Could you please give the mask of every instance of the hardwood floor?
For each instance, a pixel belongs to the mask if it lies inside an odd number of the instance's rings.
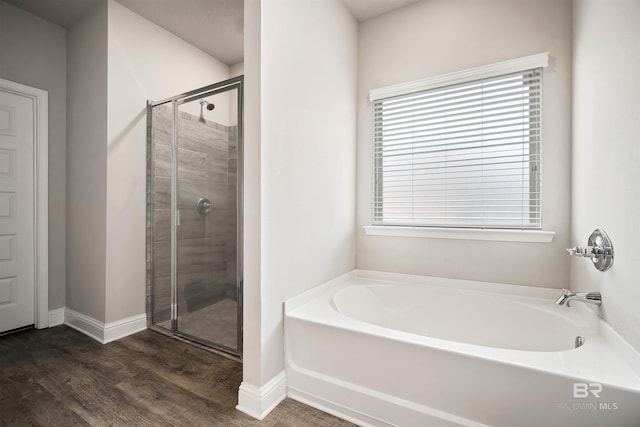
[[[352,424],[289,399],[285,400],[261,422],[236,410],[237,393],[242,377],[242,368],[240,363],[148,330],[106,345],[102,345],[65,325],[49,329],[24,331],[0,337],[0,426],[281,426],[285,427],[316,426],[351,426]]]

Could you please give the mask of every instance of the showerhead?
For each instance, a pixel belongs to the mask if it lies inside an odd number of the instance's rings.
[[[204,122],[206,121],[203,114],[203,106],[206,105],[207,110],[210,111],[214,110],[215,106],[214,104],[202,99],[199,100],[200,108],[200,114],[199,121]]]
[[[199,102],[202,108],[206,103],[206,106],[207,110],[211,111],[214,110],[215,106],[214,104],[202,99]]]

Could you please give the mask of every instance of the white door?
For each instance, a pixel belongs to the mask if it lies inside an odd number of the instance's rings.
[[[34,98],[10,92],[0,88],[0,332],[35,324],[35,273],[34,238],[35,226],[34,219],[35,188],[34,175],[35,123]]]

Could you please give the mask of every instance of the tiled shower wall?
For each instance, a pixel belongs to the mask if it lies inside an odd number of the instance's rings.
[[[237,209],[237,126],[229,127],[210,121],[200,121],[198,117],[180,110],[178,117],[179,123],[178,150],[178,200],[180,215],[177,240],[178,258],[178,314],[193,312],[226,298],[236,299]],[[152,277],[151,290],[153,299],[154,317],[153,321],[157,324],[170,319],[171,230],[171,161],[172,117],[171,106],[154,106],[152,128],[151,169],[151,207]],[[200,214],[195,207],[199,198],[208,198],[212,204],[211,212],[206,215]]]

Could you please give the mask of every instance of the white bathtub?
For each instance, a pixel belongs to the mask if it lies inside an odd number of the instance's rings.
[[[558,290],[366,271],[353,271],[285,302],[285,353],[288,396],[361,425],[438,426],[640,426],[640,356],[584,303],[574,301],[570,308],[554,305]],[[584,337],[584,345],[574,349],[576,336]]]

